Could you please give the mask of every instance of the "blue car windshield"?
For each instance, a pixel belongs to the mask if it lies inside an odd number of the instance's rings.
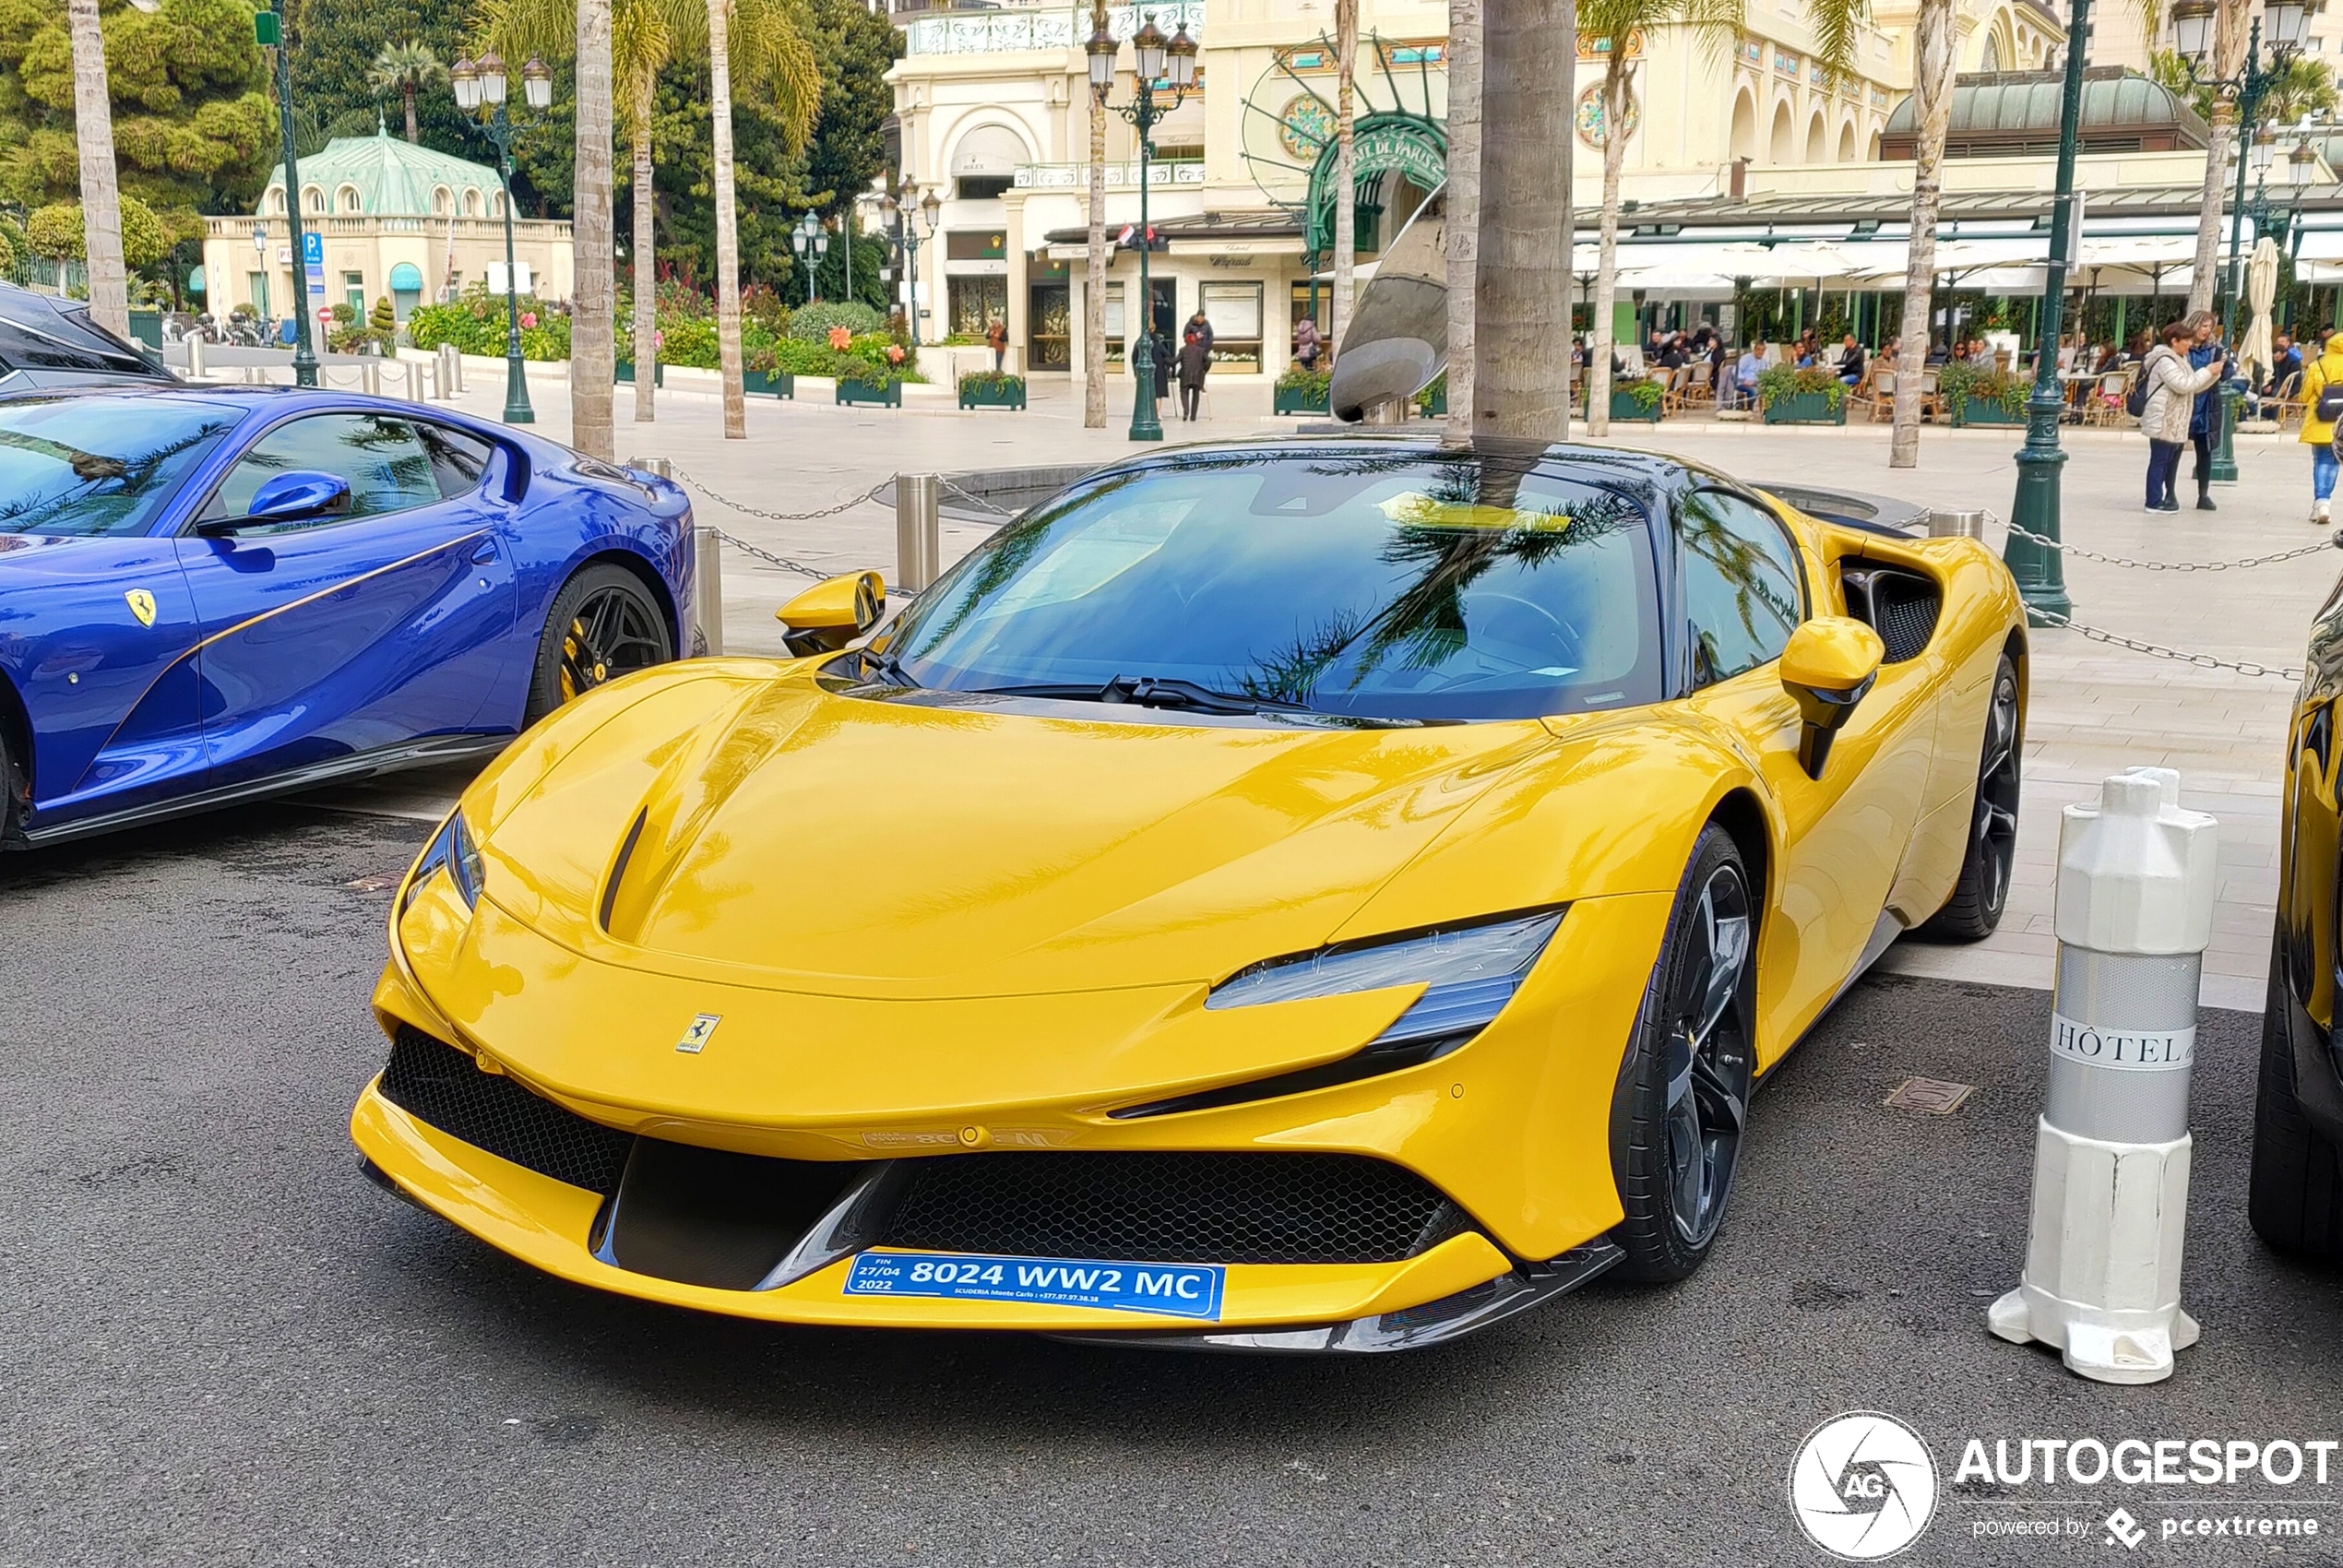
[[[176,397],[83,396],[0,402],[0,533],[135,536],[147,532],[182,482],[242,417],[235,405]]]
[[[1624,474],[1618,490],[1489,456],[1415,451],[1386,455],[1199,455],[1088,482],[1005,527],[917,600],[885,647],[901,674],[923,686],[1075,696],[1168,680],[1213,695],[1363,719],[1458,719],[1533,717],[1657,701],[1659,688],[1658,624],[1648,517]]]

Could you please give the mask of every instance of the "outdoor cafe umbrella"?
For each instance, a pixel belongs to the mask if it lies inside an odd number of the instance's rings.
[[[2274,362],[2271,312],[2276,293],[2278,259],[2276,244],[2267,235],[2258,240],[2245,268],[2247,299],[2254,315],[2239,351],[2239,359],[2266,379]]]

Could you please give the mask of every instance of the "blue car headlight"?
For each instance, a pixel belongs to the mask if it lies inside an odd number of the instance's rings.
[[[434,872],[445,870],[468,909],[475,906],[482,877],[481,858],[460,808],[452,813],[420,857],[409,879],[401,914]]]
[[[1513,997],[1563,919],[1563,910],[1554,909],[1469,926],[1440,929],[1407,937],[1343,944],[1252,965],[1216,987],[1206,1000],[1207,1009],[1224,1009],[1416,984],[1428,988],[1367,1050],[1376,1051],[1438,1039],[1458,1044],[1493,1020]]]

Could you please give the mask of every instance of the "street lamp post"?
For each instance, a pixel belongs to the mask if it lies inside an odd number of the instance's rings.
[[[818,269],[828,245],[827,231],[811,210],[802,214],[799,221],[789,229],[791,247],[802,265],[805,263],[811,251],[812,262],[806,268],[807,303],[818,303]]]
[[[2057,361],[2067,265],[2075,245],[2075,184],[2089,0],[2073,0],[2064,75],[2061,124],[2049,255],[2037,337],[2037,365],[2033,390],[2028,405],[2028,434],[2016,460],[2017,475],[2010,531],[2004,556],[2027,607],[2029,624],[2049,624],[2072,615],[2059,549],[2024,535],[2055,541],[2061,538],[2061,475],[2066,457],[2060,445],[2060,422],[2064,410]]]
[[[2218,0],[2177,0],[2171,9],[2176,52],[2193,85],[2212,89],[2233,108],[2242,151],[2250,141],[2266,164],[2266,148],[2254,140],[2262,101],[2278,84],[2304,41],[2310,6],[2308,0],[2265,0],[2263,16],[2252,21],[2242,69],[2235,77],[2206,77],[2198,70],[2214,39]],[[2247,173],[2254,157],[2240,155],[2230,217],[2230,262],[2221,282],[2222,340],[2233,342],[2234,319],[2239,294]],[[2225,482],[2238,479],[2232,440],[2242,378],[2234,374],[2223,379],[2218,392],[2219,420],[2209,478]],[[2260,49],[2266,25],[2272,64],[2263,67]]]
[[[1086,45],[1090,86],[1097,100],[1133,125],[1139,140],[1139,270],[1138,330],[1128,356],[1135,382],[1134,410],[1128,434],[1133,441],[1160,441],[1164,435],[1156,409],[1148,211],[1153,127],[1182,102],[1195,82],[1197,46],[1183,26],[1167,41],[1148,12],[1132,41],[1135,53],[1135,94],[1129,106],[1106,105],[1115,77],[1119,45],[1101,20]],[[1168,86],[1168,101],[1159,102],[1155,85],[1160,80]],[[1091,279],[1092,287],[1103,287],[1102,279]]]
[[[508,82],[504,61],[492,51],[476,63],[460,58],[449,73],[458,107],[470,116],[489,110],[483,131],[497,151],[505,236],[508,320],[507,347],[507,398],[503,418],[507,424],[532,424],[535,419],[527,393],[518,307],[512,189],[512,142],[517,127],[506,113]],[[540,113],[551,106],[552,72],[534,53],[520,71],[528,109]]]
[[[294,280],[292,307],[296,329],[293,365],[296,386],[315,388],[318,377],[306,287],[306,261],[296,155],[290,65],[290,46],[285,25],[290,0],[271,0],[268,10],[256,13],[256,34],[261,43],[274,45],[276,83],[284,177],[284,203],[289,223],[290,247]]]
[[[914,346],[920,342],[917,254],[922,244],[934,236],[940,220],[942,199],[934,186],[913,201],[915,185],[906,183],[899,196],[891,193],[880,196],[878,205],[891,219],[895,240],[903,259],[908,327]]]

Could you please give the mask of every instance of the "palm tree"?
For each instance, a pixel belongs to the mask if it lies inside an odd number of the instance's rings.
[[[1480,218],[1481,0],[1449,0],[1447,176],[1442,194],[1446,284],[1448,414],[1441,443],[1445,447],[1469,446],[1476,427],[1477,265]]]
[[[2230,138],[2236,133],[2234,99],[2217,94],[2213,106],[2199,213],[2197,242],[2187,308],[2193,313],[2209,310],[2212,305],[2218,267],[2226,162]],[[2249,30],[2249,0],[2218,0],[2215,15],[2213,76],[2225,78],[2236,77],[2242,67]],[[2142,10],[2153,21],[2158,19],[2157,0],[2143,0]]]
[[[573,198],[574,286],[571,371],[572,445],[591,457],[615,461],[613,417],[615,367],[614,348],[615,275],[613,156],[613,0],[576,0],[575,42],[577,91]]]
[[[738,244],[731,127],[732,77],[737,66],[746,85],[769,94],[779,110],[788,148],[793,156],[809,139],[819,107],[822,82],[808,38],[812,30],[798,0],[707,0],[708,36],[711,72],[710,113],[713,128],[713,176],[717,234],[717,315],[725,437],[746,439],[743,380]]]
[[[67,0],[67,15],[73,68],[76,125],[90,310],[93,320],[125,339],[129,333],[127,279],[123,253],[120,209],[107,71],[98,0]]]
[[[412,145],[419,141],[416,104],[418,93],[446,82],[449,72],[427,43],[411,38],[401,43],[386,42],[372,62],[368,74],[369,86],[379,97],[397,92],[402,99],[405,137]]]
[[[1602,174],[1599,262],[1592,309],[1592,338],[1588,357],[1588,430],[1593,436],[1608,434],[1621,174],[1626,147],[1637,112],[1631,76],[1635,41],[1667,28],[1687,28],[1706,52],[1718,55],[1736,42],[1744,21],[1742,0],[1583,0],[1577,14],[1579,35],[1604,50],[1604,71],[1600,85]]]
[[[1085,374],[1084,421],[1086,428],[1103,429],[1107,422],[1105,334],[1105,303],[1108,254],[1105,234],[1105,170],[1107,115],[1103,95],[1094,90],[1090,96],[1089,126],[1088,200],[1085,296]],[[1092,14],[1094,36],[1107,30],[1106,0],[1094,0]]]
[[[1481,0],[1472,95],[1477,95],[1478,135],[1471,332],[1474,434],[1553,440],[1568,432],[1569,361],[1556,347],[1567,341],[1570,283],[1572,109],[1576,52],[1572,0]],[[1450,233],[1460,220],[1452,209]]]
[[[1930,305],[1933,289],[1935,236],[1942,200],[1942,162],[1949,125],[1954,77],[1954,0],[1921,0],[1915,21],[1913,45],[1916,148],[1909,232],[1906,288],[1897,355],[1890,456],[1891,469],[1917,466],[1921,406],[1931,328]],[[1825,16],[1851,17],[1849,0],[1807,0],[1819,30]]]
[[[656,219],[652,133],[657,78],[660,71],[684,49],[705,45],[706,12],[691,0],[619,0],[613,16],[613,72],[624,89],[618,105],[621,126],[629,137],[632,153],[632,218],[634,421],[644,423],[655,420],[658,352],[656,287]]]
[[[1329,338],[1339,353],[1340,338],[1352,315],[1356,243],[1355,225],[1356,209],[1354,131],[1355,127],[1355,59],[1358,48],[1359,0],[1336,0],[1337,110],[1332,285]]]

